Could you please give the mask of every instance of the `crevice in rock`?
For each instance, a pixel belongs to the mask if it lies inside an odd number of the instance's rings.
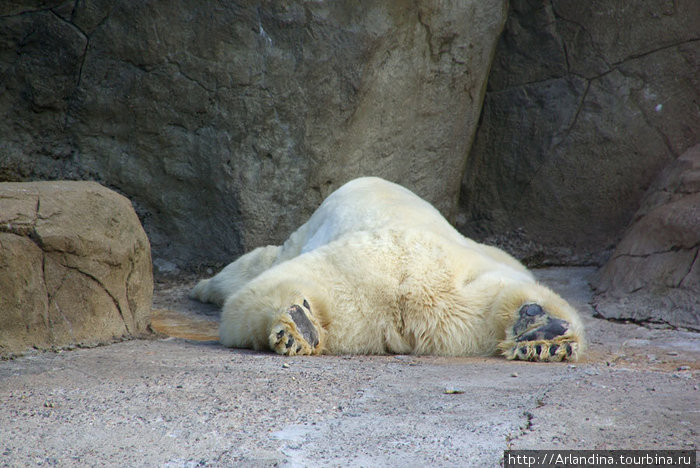
[[[590,89],[591,84],[590,80],[586,80],[586,86],[580,98],[576,109],[574,115],[566,129],[561,133],[561,137],[557,138],[557,140],[548,150],[537,167],[532,173],[528,180],[523,186],[521,190],[524,191],[528,190],[533,184],[537,182],[539,174],[552,158],[556,158],[557,155],[556,150],[566,141],[576,125],[578,119]],[[517,199],[513,205],[513,210],[517,211],[520,205],[526,201],[525,196]]]
[[[506,450],[512,450],[512,442],[519,440],[520,438],[533,430],[533,425],[534,415],[529,411],[524,411],[522,414],[525,419],[524,423],[519,428],[519,432],[514,435],[511,433],[506,434],[505,438],[506,446]]]
[[[176,67],[179,74],[186,78],[188,80],[194,83],[206,91],[210,93],[216,93],[217,91],[216,89],[212,89],[206,86],[200,81],[184,72],[180,63],[175,61],[169,61],[166,65],[172,65]]]
[[[511,92],[516,89],[524,87],[541,85],[545,85],[551,82],[566,79],[566,77],[549,77],[544,79],[531,81],[512,84],[508,86],[501,88],[497,90],[489,90],[486,94],[493,95],[498,95],[507,92]],[[574,74],[571,75],[588,80],[585,77]]]
[[[555,2],[552,2],[552,11],[556,19],[563,22],[569,23],[575,26],[585,33],[589,40],[594,53],[597,58],[604,62],[609,72],[611,68],[610,64],[596,44],[591,33],[587,30],[585,26],[578,22],[571,19],[565,17],[559,12],[557,10]],[[566,57],[567,63],[567,67],[570,71],[569,64],[569,57],[567,53]],[[563,39],[561,43],[564,43]]]
[[[544,390],[540,396],[535,399],[535,405],[533,408],[527,409],[522,413],[525,419],[523,424],[520,427],[519,433],[513,435],[509,432],[506,436],[506,450],[511,450],[512,442],[517,440],[534,430],[534,422],[535,416],[532,411],[541,408],[546,405],[546,400],[548,396],[548,390]]]
[[[36,9],[30,9],[24,10],[19,12],[6,15],[0,15],[0,19],[8,18],[12,18],[21,16],[28,15],[45,12],[50,12],[54,13],[52,8],[38,8]]]
[[[632,99],[632,101],[638,110],[639,114],[641,118],[648,127],[656,132],[659,136],[668,150],[672,157],[674,159],[678,158],[679,155],[674,149],[670,139],[658,126],[653,124],[649,119],[647,114],[642,107],[641,107],[636,99]],[[627,78],[627,75],[617,68],[616,68],[621,74]],[[641,91],[638,89],[634,89],[635,92]]]
[[[162,65],[160,64],[150,64],[152,65],[144,64],[139,64],[129,58],[121,58],[120,60],[121,62],[134,68],[140,72],[145,74],[149,74]]]
[[[425,37],[429,52],[431,60],[437,62],[438,56],[433,49],[432,41],[433,37],[431,29],[429,25],[425,22],[422,14],[420,8],[416,5],[417,13],[417,18],[419,23],[423,28],[425,32]]]
[[[34,228],[36,227],[35,225],[37,220],[39,219],[39,215],[41,204],[41,199],[40,195],[37,195],[36,207],[35,207]]]
[[[700,39],[694,39],[690,40],[684,41],[661,47],[647,52],[632,55],[620,61],[610,64],[607,61],[605,62],[609,69],[592,77],[586,77],[574,72],[570,74],[592,81],[597,80],[604,77],[612,72],[617,71],[626,77],[629,76],[619,69],[624,66],[626,62],[637,59],[668,49],[680,46],[686,44],[700,41]],[[604,60],[604,59],[601,55],[601,59]]]
[[[524,427],[523,430],[523,435],[525,432],[529,432],[533,430],[533,424],[534,416],[531,412],[527,411],[523,413],[526,418],[526,422]]]
[[[82,83],[83,75],[83,70],[87,55],[90,44],[90,37],[85,34],[84,36],[86,40],[84,49],[82,54],[78,71],[78,78],[76,84],[74,95],[78,92]]]
[[[125,280],[125,292],[127,304],[131,313],[131,320],[133,320],[138,329],[138,324],[135,317],[137,312],[136,303],[132,298],[130,287],[132,280],[132,276],[134,272],[136,267],[135,260],[134,256],[129,256],[129,268],[128,273]],[[123,314],[121,319],[124,319]],[[126,327],[126,320],[124,320],[125,324]],[[134,251],[134,255],[137,253]]]
[[[32,224],[28,226],[20,228],[13,226],[8,226],[8,232],[25,237],[33,242],[42,252],[45,256],[46,251],[45,247],[36,229],[36,224],[39,219],[39,215],[41,206],[41,199],[40,195],[37,195],[34,218]]]
[[[569,58],[569,50],[565,42],[562,38],[561,42],[561,46],[563,51],[566,67],[567,73],[573,75],[577,75],[571,71],[571,64]]]
[[[51,308],[52,302],[54,303],[61,316],[70,324],[70,323],[66,318],[57,302],[54,298],[57,292],[63,287],[65,280],[65,273],[60,278],[59,284],[51,291],[49,290],[48,283],[46,279],[46,264],[48,255],[46,251],[42,251],[42,273],[44,284],[46,285],[47,299],[47,305],[45,321],[52,346],[56,344],[56,339],[54,334],[56,330],[53,325],[51,319]],[[73,333],[72,326],[70,326],[71,340],[76,341]]]
[[[51,301],[51,295],[49,291],[48,286],[46,279],[46,252],[41,250],[42,254],[41,267],[42,269],[41,274],[41,278],[46,296],[46,307],[43,313],[43,318],[45,327],[47,331],[47,335],[51,336],[51,329],[49,317],[49,309]]]
[[[620,258],[647,258],[655,255],[659,255],[676,252],[683,251],[689,251],[700,248],[700,242],[699,242],[689,247],[675,246],[668,249],[642,254],[622,253],[614,256],[612,260]],[[697,260],[697,252],[695,257]]]
[[[700,247],[698,247],[696,251],[695,255],[688,269],[681,279],[678,283],[676,287],[680,288],[685,280],[692,271],[697,261],[700,254]]]
[[[71,22],[75,19],[76,11],[77,8],[79,3],[82,0],[75,0],[75,3],[74,1],[73,6],[70,13],[70,18]]]
[[[70,334],[71,342],[73,343],[77,342],[72,324],[65,314],[63,312],[58,302],[54,300],[54,304],[56,309],[66,325],[67,325],[69,336]]]
[[[82,83],[83,69],[85,62],[90,41],[89,35],[73,22],[72,21],[77,4],[77,0],[71,11],[71,21],[58,14],[54,9],[45,10],[49,12],[59,21],[66,24],[80,35],[84,39],[84,44],[82,52],[78,60],[78,65],[77,76],[73,90],[66,99],[66,109],[63,118],[63,129],[66,130],[69,125],[70,115],[76,95]]]
[[[30,226],[16,226],[10,223],[14,220],[8,220],[8,222],[0,225],[0,232],[3,233],[14,234],[20,236],[24,236],[28,237],[31,233],[32,227]]]
[[[95,282],[110,298],[114,304],[116,308],[128,334],[132,335],[132,332],[123,312],[118,300],[104,285],[97,277],[89,273],[84,271],[77,267],[64,264],[65,263],[59,263],[64,267],[71,270],[76,271],[81,274],[89,278]]]
[[[586,82],[585,88],[581,96],[576,109],[573,117],[570,123],[564,131],[561,137],[557,143],[553,145],[550,152],[552,153],[558,148],[566,141],[576,125],[581,112],[583,108],[584,104],[589,92],[591,85],[591,81],[585,78],[583,78]],[[537,172],[542,168],[540,167]]]
[[[566,70],[568,74],[575,75],[572,71],[571,63],[569,57],[569,49],[567,45],[557,27],[557,20],[560,18],[557,14],[554,7],[554,2],[551,0],[547,3],[549,3],[549,7],[553,20],[553,26],[560,43],[564,57],[565,62],[566,66]]]
[[[670,49],[683,45],[698,42],[700,42],[700,38],[695,38],[666,45],[650,50],[631,55],[618,62],[612,63],[610,67],[616,68],[624,64],[628,61],[646,57],[653,54]]]
[[[91,33],[96,30],[102,27],[103,24],[107,22],[107,21],[110,17],[112,12],[117,6],[116,1],[108,10],[107,12],[101,20],[92,28]]]
[[[592,306],[595,312],[594,312],[593,317],[597,319],[605,320],[612,323],[625,324],[631,324],[650,329],[666,328],[678,331],[683,331],[700,332],[700,328],[696,328],[688,325],[679,326],[664,320],[658,317],[638,319],[634,318],[625,318],[605,317],[599,310],[600,305],[593,303]]]
[[[61,22],[62,22],[68,25],[73,29],[74,29],[79,32],[81,36],[87,40],[87,34],[78,27],[77,25],[63,17],[59,14],[53,9],[48,9],[50,10],[46,10],[49,12]]]

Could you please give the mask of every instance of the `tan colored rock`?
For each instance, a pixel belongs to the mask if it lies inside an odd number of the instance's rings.
[[[0,183],[0,355],[19,353],[31,347],[42,349],[78,345],[90,345],[145,333],[149,327],[153,284],[149,241],[128,199],[94,182],[36,182],[32,183]]]
[[[611,258],[592,283],[597,291],[596,308],[600,315],[607,318],[660,322],[700,330],[700,262],[698,258],[700,250],[700,144],[687,151],[666,168],[648,191],[634,220]]]

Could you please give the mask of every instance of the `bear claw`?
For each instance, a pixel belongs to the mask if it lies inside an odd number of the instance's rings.
[[[536,342],[528,343],[524,345],[520,345],[504,352],[507,359],[514,360],[539,361],[547,362],[574,361],[577,359],[579,347],[578,343],[574,341],[565,341],[560,344],[555,344],[543,342],[538,343]]]

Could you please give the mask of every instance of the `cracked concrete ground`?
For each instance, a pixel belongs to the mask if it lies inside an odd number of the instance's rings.
[[[451,358],[400,356],[331,356],[286,358],[268,353],[225,349],[209,339],[216,326],[216,310],[185,299],[188,284],[160,285],[156,296],[157,326],[173,334],[190,337],[130,341],[97,348],[32,355],[0,363],[0,466],[287,466],[499,466],[505,448],[588,449],[697,449],[700,441],[700,334],[609,322],[593,318],[587,281],[591,268],[556,268],[537,271],[537,275],[580,309],[585,317],[590,350],[580,363],[543,364],[510,362],[500,358]]]

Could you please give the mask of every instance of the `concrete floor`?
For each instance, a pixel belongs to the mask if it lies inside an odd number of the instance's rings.
[[[512,362],[499,358],[449,358],[402,356],[331,356],[286,358],[268,353],[226,349],[209,340],[215,336],[216,310],[187,300],[184,294],[191,284],[160,285],[155,299],[156,326],[176,337],[129,341],[96,348],[36,354],[0,363],[0,466],[155,466],[176,467],[219,466],[500,466],[505,449],[698,449],[700,442],[700,334],[609,322],[593,318],[587,281],[590,268],[556,268],[536,271],[540,279],[566,297],[585,317],[590,353],[579,363],[544,364]]]

